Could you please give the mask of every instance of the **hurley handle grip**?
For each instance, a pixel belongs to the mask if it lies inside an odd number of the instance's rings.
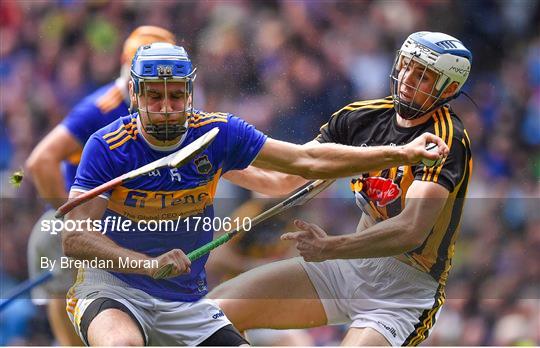
[[[214,240],[194,250],[187,255],[190,261],[194,261],[209,253],[212,250],[216,248],[230,240],[238,231],[234,231],[225,234]],[[173,269],[173,264],[166,264],[161,267],[152,278],[157,279],[162,279],[167,278]]]
[[[207,254],[212,250],[216,248],[230,240],[234,235],[233,233],[227,233],[209,243],[206,244],[192,251],[187,255],[190,260],[190,261],[194,261]]]
[[[212,250],[227,242],[233,237],[235,233],[229,232],[214,240],[194,250],[187,255],[190,261],[194,261],[209,253]],[[163,266],[158,270],[154,276],[154,279],[163,279],[168,277],[173,268],[172,264],[168,264]],[[232,232],[237,232],[236,230]]]

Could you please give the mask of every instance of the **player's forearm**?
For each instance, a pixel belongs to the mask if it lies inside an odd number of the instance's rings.
[[[360,173],[406,164],[407,160],[406,152],[402,146],[358,147],[327,143],[306,145],[300,146],[272,139],[268,139],[258,156],[252,164],[257,167],[300,176],[306,179],[332,179],[356,175]]]
[[[67,199],[68,195],[65,189],[65,184],[61,170],[61,163],[51,158],[42,158],[38,160],[31,158],[26,163],[27,172],[28,171],[32,178],[40,197],[44,199],[47,203],[51,204],[54,208],[58,208]]]
[[[355,147],[328,143],[314,146],[307,148],[307,158],[303,159],[309,164],[309,169],[304,177],[310,179],[328,179],[351,176],[364,172],[398,166],[402,164],[407,160],[402,146]]]
[[[246,189],[273,197],[278,197],[286,195],[303,185],[307,182],[307,180],[299,176],[266,170],[251,166],[243,170],[235,170],[226,173],[223,177],[233,183]]]
[[[147,275],[150,270],[144,267],[140,266],[132,268],[131,265],[143,265],[147,261],[153,260],[148,256],[122,247],[113,242],[112,240],[98,232],[92,231],[85,231],[83,232],[74,232],[64,233],[63,240],[63,248],[66,256],[81,260],[93,260],[95,259],[107,261],[113,267],[107,267],[107,270],[124,273],[134,273]],[[138,262],[129,262],[133,260]]]
[[[410,224],[398,218],[392,218],[379,223],[368,228],[362,231],[347,235],[331,237],[325,252],[328,253],[329,259],[345,259],[364,258],[385,257],[399,255],[414,249],[419,246],[422,242],[414,231]]]

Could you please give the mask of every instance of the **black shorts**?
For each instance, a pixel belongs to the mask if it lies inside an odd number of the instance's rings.
[[[204,341],[198,345],[200,346],[239,346],[244,344],[249,345],[248,341],[243,337],[233,325],[228,325],[223,327],[217,331]]]

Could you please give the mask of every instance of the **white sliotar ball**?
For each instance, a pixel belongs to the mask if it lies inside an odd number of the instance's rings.
[[[422,158],[422,162],[425,166],[430,167],[436,166],[440,164],[442,160],[442,158],[439,158],[435,160],[428,159],[424,158],[423,160]],[[434,143],[428,143],[426,146],[426,150],[429,152],[437,153],[438,152],[438,148],[436,144]]]

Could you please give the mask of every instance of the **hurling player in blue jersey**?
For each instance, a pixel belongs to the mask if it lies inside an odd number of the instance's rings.
[[[26,162],[27,171],[30,175],[40,196],[52,208],[57,208],[67,197],[69,189],[73,182],[83,147],[91,134],[120,117],[128,114],[129,100],[128,86],[130,65],[138,46],[158,41],[176,43],[173,34],[167,30],[157,26],[142,26],[135,29],[126,40],[124,44],[121,59],[122,68],[120,77],[95,91],[76,105],[57,127],[39,142]],[[65,311],[65,295],[68,288],[73,283],[74,275],[68,268],[57,273],[53,280],[32,290],[32,299],[37,304],[47,304],[49,320],[55,337],[61,345],[80,345],[81,341],[74,331]],[[60,237],[42,229],[41,221],[54,219],[54,210],[51,209],[44,213],[33,229],[28,246],[28,257],[29,275],[33,277],[43,272],[40,262],[41,257],[57,260],[63,255],[61,245]]]
[[[193,108],[193,85],[195,70],[184,49],[167,43],[156,43],[140,47],[133,60],[129,87],[131,102],[138,112],[121,118],[93,134],[85,145],[75,180],[70,192],[71,198],[184,147],[214,127],[219,127],[219,134],[208,148],[183,167],[172,169],[161,169],[124,184],[76,208],[66,215],[66,219],[75,221],[100,220],[105,227],[101,232],[85,227],[80,231],[65,230],[62,235],[65,254],[79,261],[81,266],[75,285],[69,290],[67,311],[78,334],[88,345],[239,345],[247,343],[234,328],[214,301],[202,298],[208,292],[205,271],[206,256],[191,263],[185,254],[212,240],[214,230],[202,223],[195,227],[196,218],[213,218],[213,201],[219,178],[229,171],[243,169],[250,165],[311,178],[335,178],[400,164],[418,163],[424,158],[436,159],[446,155],[447,147],[438,136],[426,133],[404,146],[359,148],[334,144],[302,146],[271,139],[242,120],[230,114],[205,112]],[[171,263],[175,267],[166,279],[156,279],[159,268]],[[439,145],[438,153],[426,152],[426,142],[435,142]],[[149,227],[166,220],[176,222],[157,229]]]

